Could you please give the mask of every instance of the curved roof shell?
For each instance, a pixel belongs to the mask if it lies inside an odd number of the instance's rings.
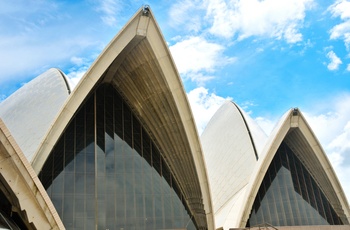
[[[247,192],[244,196],[244,205],[240,208],[239,213],[236,217],[236,227],[245,227],[251,211],[253,203],[263,179],[273,158],[276,153],[278,148],[283,141],[285,141],[303,163],[320,187],[337,213],[344,222],[348,222],[350,218],[349,206],[343,190],[331,165],[326,155],[317,139],[301,113],[298,109],[292,109],[284,114],[273,131],[268,140],[252,173],[247,188]]]
[[[62,106],[68,97],[70,92],[70,87],[64,74],[57,69],[52,68],[37,77],[23,86],[0,104],[0,117],[8,128],[21,149],[29,161],[31,161],[41,141],[60,110]]]
[[[258,125],[233,102],[226,102],[215,114],[208,124],[201,137],[207,168],[211,190],[216,227],[225,229],[245,227],[256,196],[266,172],[282,141],[286,142],[293,151],[304,164],[329,200],[335,210],[345,223],[349,221],[349,208],[347,200],[339,182],[326,155],[314,134],[301,113],[298,109],[291,109],[283,115],[268,138],[261,130]]]
[[[6,197],[11,204],[12,212],[16,212],[20,217],[28,229],[64,229],[63,224],[46,192],[30,164],[19,147],[8,129],[0,118],[0,184],[3,186],[0,186],[1,191]]]
[[[202,144],[205,156],[211,191],[213,202],[214,213],[216,225],[218,227],[226,226],[233,227],[234,217],[238,215],[237,211],[244,201],[243,198],[252,173],[259,157],[258,150],[262,149],[267,138],[265,134],[256,123],[235,104],[227,100],[214,115],[209,122],[201,137]]]
[[[208,182],[201,147],[193,118],[185,92],[178,73],[165,41],[149,8],[145,7],[139,11],[135,15],[103,51],[77,85],[58,116],[35,155],[33,163],[34,169],[38,174],[53,147],[71,119],[90,92],[99,84],[105,82],[112,84],[122,95],[142,123],[152,135],[152,139],[157,143],[169,166],[177,179],[189,207],[199,227],[213,229],[214,225]]]

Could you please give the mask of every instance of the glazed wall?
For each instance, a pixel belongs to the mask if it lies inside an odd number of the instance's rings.
[[[264,178],[257,195],[248,222],[247,226],[254,226],[259,224],[268,223],[277,226],[323,225],[339,225],[343,224],[324,194],[308,171],[288,146],[283,142],[274,157]]]
[[[192,220],[178,185],[160,152],[145,129],[115,89],[110,85],[104,84],[94,91],[84,103],[70,123],[50,154],[39,176],[54,204],[66,228],[71,229],[168,229],[174,228],[195,229],[195,224]]]

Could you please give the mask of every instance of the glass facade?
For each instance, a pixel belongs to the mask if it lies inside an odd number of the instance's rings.
[[[264,178],[254,202],[250,217],[247,223],[247,227],[267,223],[277,226],[289,226],[312,225],[339,225],[343,224],[342,222],[313,178],[301,162],[287,145],[283,141],[272,161]]]
[[[0,230],[4,229],[19,230],[26,230],[27,228],[20,217],[16,212],[13,212],[13,208],[11,203],[9,201],[5,194],[3,193],[1,189],[0,190]],[[0,183],[4,183],[1,180]]]
[[[148,133],[115,89],[110,84],[103,84],[90,94],[70,123],[56,144],[40,172],[39,177],[52,200],[64,224],[67,229],[107,229],[111,230],[130,229],[196,229],[195,224],[189,213],[180,189],[162,155],[151,139]]]

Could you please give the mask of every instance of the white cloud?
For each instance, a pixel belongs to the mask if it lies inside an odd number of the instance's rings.
[[[333,17],[339,17],[344,21],[339,24],[335,25],[330,31],[330,38],[333,39],[343,39],[346,46],[349,51],[350,47],[350,2],[346,0],[339,0],[341,1],[337,1],[328,8],[328,9],[332,14]]]
[[[340,58],[333,52],[335,51],[330,51],[327,53],[327,57],[330,59],[330,63],[327,66],[328,69],[332,71],[335,70],[337,70],[340,64],[342,64],[342,62]]]
[[[115,26],[117,23],[116,17],[120,9],[121,4],[120,1],[116,0],[101,0],[98,2],[99,4],[97,11],[102,12],[102,14],[101,18],[104,23],[110,26]]]
[[[184,40],[178,42],[170,47],[171,52],[179,72],[179,73],[184,75],[192,80],[197,82],[201,82],[206,81],[214,77],[209,75],[202,72],[214,72],[217,68],[225,65],[234,61],[236,59],[228,57],[223,54],[225,48],[222,45],[206,41],[203,37],[194,36],[196,37],[190,37]]]
[[[328,107],[325,111],[324,108],[312,108],[312,112],[303,113],[305,116],[312,129],[315,133],[325,151],[326,152],[348,198],[350,198],[350,177],[348,176],[350,172],[350,99],[350,93],[339,95],[338,96],[329,101],[323,101],[321,104]]]
[[[337,1],[329,7],[329,10],[332,12],[333,16],[338,16],[342,19],[349,19],[350,17],[350,2],[346,0],[339,0]]]
[[[72,88],[74,88],[78,83],[83,76],[91,65],[92,64],[92,60],[96,58],[93,56],[95,55],[91,56],[91,59],[78,57],[74,56],[71,59],[72,64],[74,64],[74,67],[70,68],[68,71],[67,76],[70,81]]]
[[[80,9],[79,13],[75,12],[75,7],[69,7],[64,3],[44,1],[31,1],[17,0],[15,1],[7,1],[0,10],[0,24],[1,29],[0,38],[0,48],[1,52],[0,59],[0,85],[12,82],[14,78],[19,81],[27,81],[52,67],[63,68],[67,68],[67,62],[73,55],[90,55],[86,52],[99,52],[101,48],[101,33],[96,33],[96,18],[90,18],[89,25],[87,28],[85,15],[86,9]],[[87,7],[83,3],[81,7]],[[4,90],[2,93],[7,94]],[[100,22],[97,26],[101,26]]]
[[[262,36],[280,39],[284,39],[289,43],[295,43],[302,40],[302,34],[298,31],[303,25],[305,13],[308,9],[312,8],[313,2],[312,0],[283,0],[285,1],[277,0],[207,0],[207,18],[213,22],[211,29],[210,27],[210,32],[216,35],[228,38],[230,38],[237,34],[239,39],[243,39],[252,36]]]
[[[350,64],[348,64],[346,70],[349,71],[350,71]]]
[[[170,24],[174,27],[180,27],[182,31],[184,29],[191,31],[197,32],[201,29],[202,23],[202,18],[203,18],[200,13],[201,10],[203,10],[203,4],[201,0],[184,0],[177,2],[171,6],[169,13],[170,19]],[[195,11],[196,13],[193,12]]]
[[[187,94],[196,123],[198,132],[200,136],[210,119],[223,103],[227,100],[232,100],[229,97],[225,98],[219,96],[214,93],[209,93],[207,89],[203,87],[199,87],[199,88],[194,89]]]
[[[272,120],[268,118],[264,117],[258,117],[254,119],[264,132],[268,135],[271,133],[277,122],[277,120]]]
[[[71,61],[74,65],[79,65],[79,66],[83,64],[84,62],[84,58],[74,56],[70,59]]]
[[[79,68],[74,70],[68,71],[70,72],[66,75],[70,81],[70,84],[73,90],[75,87],[86,72],[88,68],[84,66],[84,67]]]

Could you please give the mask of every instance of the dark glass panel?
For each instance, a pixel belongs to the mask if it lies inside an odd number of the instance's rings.
[[[112,86],[104,85],[96,89],[83,104],[62,135],[50,154],[39,176],[45,183],[47,189],[61,218],[63,219],[66,229],[93,229],[97,227],[103,229],[126,229],[185,228],[190,229],[195,226],[179,188],[166,161],[146,130]]]
[[[78,218],[82,218],[80,219],[84,220],[84,211],[86,210],[85,205],[85,195],[76,195],[75,198],[75,217]]]
[[[148,165],[152,165],[152,161],[151,146],[151,142],[149,136],[145,130],[143,128],[142,130],[142,148],[143,146],[142,154],[143,158],[147,161]]]
[[[53,182],[51,191],[52,193],[50,194],[57,195],[55,194],[60,195],[62,196],[64,193],[64,174],[63,172],[57,176]]]
[[[165,161],[162,157],[162,175],[166,181],[167,183],[167,184],[171,185],[171,175],[170,170],[166,163],[165,162]]]
[[[53,180],[61,173],[64,167],[64,138],[61,138],[58,142],[58,144],[54,147],[52,155],[53,155],[53,167],[52,165],[53,173]],[[49,165],[50,165],[49,161],[48,164]],[[45,165],[44,166],[45,168]]]
[[[75,151],[78,153],[82,151],[84,151],[85,145],[86,147],[85,138],[85,116],[85,106],[83,106],[77,114],[75,118],[75,141],[76,147]]]
[[[74,172],[74,161],[73,163],[74,155],[74,151],[75,141],[74,143],[75,135],[75,130],[74,121],[76,120],[73,120],[73,124],[69,126],[65,132],[64,137],[64,153],[65,171],[68,172]]]
[[[63,203],[61,194],[59,195],[54,194],[54,195],[49,196],[51,197],[51,200],[56,209],[57,212],[59,216],[62,216],[63,206],[63,204],[61,203]]]
[[[141,126],[138,120],[137,120],[135,116],[133,116],[133,140],[134,146],[133,146],[136,151],[137,152],[141,154],[142,154],[141,146],[142,146],[141,130]]]
[[[39,178],[43,185],[46,190],[47,190],[48,194],[51,194],[51,186],[53,178],[53,173],[54,167],[53,169],[54,161],[54,154],[51,154],[47,159],[46,163],[42,170],[42,173],[40,174],[40,178]],[[55,149],[52,150],[55,151]]]
[[[112,86],[106,86],[105,91],[104,97],[105,103],[105,129],[110,138],[113,138],[114,134],[114,90]]]
[[[114,92],[114,130],[115,134],[120,137],[123,138],[123,101],[120,95],[116,92]]]
[[[105,157],[105,170],[106,174],[115,174],[115,141],[110,136],[106,134],[105,137],[105,145],[106,143],[105,150],[106,148]]]
[[[335,224],[332,219],[338,218],[334,210],[329,203],[313,178],[297,157],[285,143],[282,143],[274,157],[261,185],[255,200],[247,226],[252,226],[260,224],[267,223],[278,226],[313,225]],[[334,217],[330,213],[334,213]]]
[[[85,104],[85,110],[86,128],[85,126],[86,134],[85,132],[86,138],[86,145],[87,147],[90,143],[95,142],[95,131],[94,133],[95,125],[95,116],[94,112],[95,106],[95,101],[94,94],[92,94],[88,99]]]
[[[157,148],[153,145],[152,146],[152,164],[154,168],[158,173],[160,176],[161,174],[161,156]]]
[[[74,224],[74,214],[75,216],[74,209],[74,195],[71,195],[65,194],[63,202],[63,216],[62,220],[66,228],[71,229],[73,228]]]
[[[124,139],[130,147],[134,147],[133,146],[132,140],[133,141],[132,137],[132,133],[133,129],[132,128],[132,113],[130,109],[124,103],[123,110],[123,114],[124,122],[123,120],[124,128]]]

